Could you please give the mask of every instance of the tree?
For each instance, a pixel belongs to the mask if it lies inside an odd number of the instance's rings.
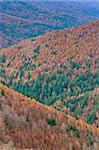
[[[24,75],[24,72],[22,67],[20,67],[19,70],[19,76],[21,79]]]
[[[2,88],[1,93],[2,94],[0,95],[5,96],[5,92]]]
[[[28,73],[28,81],[31,77],[30,71],[29,70]]]
[[[56,126],[57,123],[56,122],[55,118],[49,118],[48,120],[48,124],[51,126]]]

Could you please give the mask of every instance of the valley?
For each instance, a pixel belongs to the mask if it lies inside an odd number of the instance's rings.
[[[48,1],[28,1],[30,2],[22,1],[10,1],[10,0],[5,2],[1,1],[0,4],[0,48],[8,47],[9,46],[21,41],[32,37],[36,37],[45,33],[49,31],[56,30],[61,30],[66,28],[70,28],[76,26],[88,23],[89,22],[94,21],[99,18],[99,4],[98,2],[94,3],[86,2],[86,4],[82,2],[72,2],[66,1],[62,2]]]

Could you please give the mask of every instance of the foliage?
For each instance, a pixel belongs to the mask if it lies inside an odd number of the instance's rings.
[[[0,75],[2,78],[6,78],[5,70],[1,68],[0,69]]]
[[[48,71],[48,67],[46,70],[45,68],[45,72],[40,73],[39,72],[37,77],[33,79],[32,76],[32,71],[36,68],[36,64],[31,64],[30,58],[25,58],[24,56],[24,60],[23,63],[24,65],[19,67],[19,71],[17,74],[18,80],[16,80],[14,73],[9,76],[6,76],[5,70],[1,69],[0,76],[4,78],[7,85],[8,86],[13,87],[16,91],[20,92],[26,96],[30,97],[31,99],[34,98],[38,101],[44,104],[49,105],[53,105],[56,101],[60,100],[61,102],[61,110],[65,109],[64,108],[64,107],[68,109],[71,115],[77,119],[79,119],[83,114],[84,116],[84,111],[88,106],[87,114],[87,116],[85,116],[87,123],[91,124],[95,122],[97,118],[95,112],[94,114],[92,110],[91,112],[89,106],[88,105],[92,99],[90,96],[90,92],[96,87],[99,85],[98,76],[98,75],[97,71],[93,73],[91,72],[90,68],[87,68],[85,72],[80,72],[74,73],[75,70],[79,71],[77,67],[73,67],[72,65],[74,64],[70,63],[70,65],[65,68],[63,64],[58,65],[58,69],[57,70],[53,70],[49,75]],[[97,104],[95,98],[94,99],[94,103],[93,107],[96,109]],[[75,62],[76,65],[73,66],[79,66],[79,69],[83,69],[81,68],[83,67]],[[27,76],[25,73],[26,70]],[[75,68],[77,69],[72,69]],[[25,78],[26,80],[23,79]]]
[[[21,40],[29,38],[38,36],[48,31],[60,29],[68,28],[79,25],[84,24],[87,22],[95,20],[97,15],[98,13],[98,7],[96,10],[93,6],[90,8],[90,6],[86,7],[81,2],[81,6],[80,4],[79,7],[78,11],[76,11],[76,7],[77,7],[74,2],[70,4],[73,9],[72,8],[72,13],[69,8],[69,3],[65,2],[66,3],[65,5],[58,3],[51,2],[50,4],[45,2],[39,2],[44,4],[42,4],[40,5],[35,1],[36,2],[24,2],[24,3],[20,1],[15,2],[11,1],[12,2],[5,2],[5,1],[0,4],[1,8],[1,14],[2,12],[0,27],[0,31],[1,35],[5,35],[3,39],[3,47],[9,46]],[[4,14],[8,14],[9,15],[9,19],[7,19],[6,15]],[[50,14],[50,10],[52,10],[52,14]],[[62,13],[61,14],[61,9],[64,12]],[[23,47],[17,47],[20,49]],[[52,52],[55,54],[56,56],[56,52]],[[42,5],[43,5],[43,9],[42,6]],[[97,12],[97,13],[93,13],[96,12]],[[81,18],[83,19],[78,19]]]
[[[55,118],[49,118],[48,120],[48,124],[51,126],[56,126],[57,123],[56,122]]]
[[[4,55],[0,55],[0,63],[5,63],[6,61],[6,57]]]
[[[0,95],[5,96],[5,92],[2,88],[1,93],[2,94]]]
[[[69,127],[69,131],[72,131],[77,138],[80,138],[80,130],[74,126],[70,125]]]
[[[38,48],[37,46],[34,50],[34,53],[38,53],[39,55],[40,50],[39,46]]]
[[[90,132],[88,132],[87,135],[87,142],[88,146],[91,145],[93,145],[94,139],[93,134]]]
[[[96,112],[92,112],[92,113],[87,115],[86,120],[87,123],[91,124],[95,122],[96,118]]]

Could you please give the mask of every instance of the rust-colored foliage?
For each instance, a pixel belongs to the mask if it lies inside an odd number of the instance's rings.
[[[18,93],[13,90],[8,88],[0,83],[0,141],[0,145],[12,148],[13,149],[14,147],[23,149],[28,148],[28,149],[32,148],[34,150],[69,150],[73,149],[80,150],[82,149],[85,150],[89,149],[94,150],[92,149],[99,150],[98,138],[99,140],[99,128],[96,128],[95,125],[89,125],[82,120],[77,120],[69,115],[70,114],[66,115],[62,112],[55,110],[54,108],[45,106]],[[97,69],[96,62],[99,56],[99,21],[97,21],[86,25],[73,28],[66,30],[49,32],[35,39],[26,40],[20,43],[10,47],[6,49],[0,49],[0,55],[1,55],[6,57],[6,62],[2,62],[1,66],[5,71],[7,76],[14,74],[14,80],[16,81],[20,80],[19,72],[20,68],[24,68],[24,62],[35,66],[34,69],[27,69],[21,72],[21,81],[24,82],[29,74],[30,73],[32,78],[36,78],[39,72],[45,72],[45,68],[49,75],[53,71],[53,67],[57,68],[58,65],[63,64],[68,66],[68,62],[72,59],[76,60],[80,64],[84,65],[84,61],[88,58],[88,59],[92,60],[92,64],[90,70],[94,73]],[[50,126],[48,123],[49,118],[55,118],[56,122],[56,126]],[[80,69],[78,70],[74,70],[75,74],[83,71]],[[93,103],[94,103],[93,98],[91,103],[89,103],[89,107],[92,107]],[[86,71],[86,67],[84,66],[84,71]],[[86,114],[87,109],[86,107],[85,112]],[[79,133],[74,133],[77,131]],[[78,104],[78,108],[80,107]]]
[[[56,110],[54,108],[45,106],[20,94],[11,89],[10,89],[5,86],[1,84],[0,85],[0,89],[4,90],[5,92],[5,96],[1,95],[0,96],[0,136],[1,146],[9,147],[13,149],[14,147],[23,149],[26,148],[31,148],[34,150],[43,150],[47,149],[50,150],[61,149],[66,150],[66,149],[70,150],[71,148],[75,148],[76,150],[80,150],[84,148],[88,149],[89,146],[91,149],[96,145],[98,149],[98,145],[97,141],[99,137],[99,129],[94,126],[89,125],[85,123],[81,120],[77,120],[70,116]],[[57,122],[56,126],[50,126],[48,123],[48,119],[52,117],[56,119]],[[79,130],[80,134],[78,139],[71,129],[71,126],[73,126],[72,128],[75,129]]]

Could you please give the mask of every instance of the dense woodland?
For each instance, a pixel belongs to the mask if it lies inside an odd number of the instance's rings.
[[[35,37],[44,33],[48,31],[64,29],[64,28],[68,28],[80,25],[96,20],[99,16],[99,4],[95,3],[94,4],[89,2],[86,5],[82,2],[75,3],[75,2],[50,2],[37,1],[39,2],[24,2],[18,1],[12,2],[14,1],[8,1],[6,2],[0,1],[0,17],[1,15],[0,24],[0,41],[1,43],[0,48],[7,47],[16,43],[24,39],[30,38],[31,37]]]
[[[43,73],[39,73],[37,77],[34,79],[31,74],[31,70],[35,70],[36,66],[26,62],[24,65],[19,67],[19,71],[17,75],[13,74],[13,73],[9,76],[7,76],[4,69],[0,69],[0,76],[4,78],[4,81],[1,81],[9,87],[13,87],[13,89],[21,93],[26,96],[30,97],[31,99],[34,98],[38,101],[46,105],[55,105],[55,108],[65,112],[66,113],[68,112],[77,119],[81,118],[84,114],[85,110],[87,113],[85,116],[85,121],[86,119],[87,123],[93,124],[93,123],[97,122],[97,116],[96,112],[98,111],[99,107],[98,99],[98,95],[91,96],[91,91],[92,91],[99,86],[99,75],[97,71],[93,72],[92,74],[91,67],[92,63],[91,59],[87,59],[83,65],[79,64],[75,61],[70,61],[68,66],[62,64],[58,65],[58,67],[57,72],[54,67],[52,73],[48,74],[48,70],[47,66],[45,70]],[[7,62],[5,56],[0,56],[0,61],[2,65]],[[59,100],[62,104],[58,107],[54,104],[58,102]],[[86,109],[89,104],[92,108],[93,109],[88,108],[87,110]],[[98,66],[98,59],[96,62],[96,69]],[[27,72],[27,76],[25,75],[25,71]],[[18,80],[15,79],[18,78]],[[26,78],[26,80],[23,79]]]
[[[66,1],[38,1],[17,1],[11,0],[5,1],[0,1],[0,150],[28,149],[39,150],[99,150],[99,19],[99,2],[85,2],[81,1],[76,2]]]

